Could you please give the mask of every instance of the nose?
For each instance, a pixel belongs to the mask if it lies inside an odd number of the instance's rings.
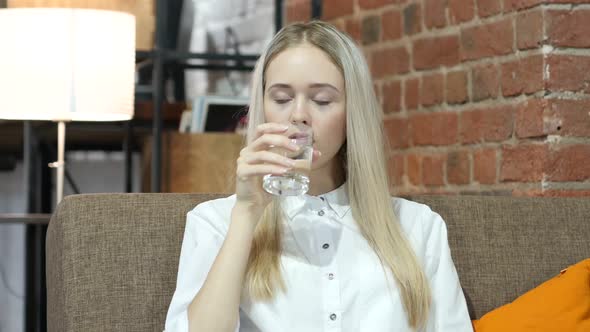
[[[290,117],[290,122],[294,124],[301,123],[305,124],[309,126],[311,125],[311,120],[307,103],[306,98],[300,97],[297,99]]]

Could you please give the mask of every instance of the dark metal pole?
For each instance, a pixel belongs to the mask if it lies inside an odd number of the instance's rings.
[[[26,120],[23,124],[23,163],[24,177],[23,181],[25,193],[25,199],[27,203],[26,212],[32,213],[39,211],[39,201],[36,194],[38,179],[36,176],[34,161],[35,153],[33,152],[34,146],[33,130],[30,122]],[[36,331],[38,324],[36,314],[37,310],[35,303],[35,280],[33,276],[35,263],[34,260],[33,247],[35,246],[34,241],[30,241],[33,236],[29,235],[34,232],[34,227],[28,224],[26,231],[26,254],[25,277],[26,282],[25,289],[25,331]]]
[[[27,212],[32,213],[39,211],[39,197],[35,194],[38,193],[36,185],[38,182],[38,178],[36,175],[34,161],[36,155],[35,150],[37,149],[37,145],[33,136],[33,129],[30,121],[23,121],[23,163],[24,177],[23,181],[25,193],[25,199],[27,206]]]
[[[27,250],[26,267],[26,281],[27,285],[26,290],[27,305],[26,312],[26,331],[35,332],[44,332],[47,330],[46,323],[46,297],[45,254],[45,240],[47,229],[47,225],[28,225],[26,233]]]
[[[283,0],[275,0],[275,31],[277,32],[282,28],[283,24],[283,16],[284,12],[283,7]]]
[[[312,0],[311,11],[311,15],[312,19],[320,19],[322,15],[322,0]]]
[[[131,121],[127,121],[125,124],[125,132],[123,146],[124,155],[125,155],[124,161],[125,165],[124,164],[125,172],[125,192],[130,193],[133,191],[132,186],[132,168],[133,164],[132,157],[132,140],[133,136],[132,125]]]
[[[46,319],[46,293],[45,260],[45,238],[48,226],[42,225],[28,225],[26,229],[26,264],[25,277],[26,281],[25,300],[25,331],[30,332],[47,331]],[[50,158],[46,150],[42,149],[34,133],[31,122],[25,121],[23,127],[23,148],[24,186],[28,213],[50,213],[51,199],[51,173],[47,164]]]
[[[156,24],[155,53],[153,73],[153,90],[154,102],[152,146],[151,192],[161,192],[161,149],[162,145],[161,141],[162,131],[162,110],[164,95],[164,52],[166,47],[165,43],[167,19],[167,5],[165,0],[156,0]]]
[[[37,245],[34,251],[36,259],[36,272],[32,275],[36,278],[39,315],[39,331],[43,332],[47,331],[47,300],[46,277],[46,236],[49,225],[35,225],[34,241]],[[56,156],[52,154],[46,149],[41,149],[41,157],[39,166],[41,175],[40,188],[39,188],[42,193],[41,200],[41,208],[40,213],[53,213],[55,208],[53,189],[56,184],[52,181],[53,171],[47,164],[54,161]]]

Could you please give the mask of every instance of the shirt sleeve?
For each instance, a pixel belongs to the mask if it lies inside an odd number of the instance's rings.
[[[432,296],[431,309],[427,331],[446,332],[454,332],[473,331],[472,325],[468,311],[466,302],[452,258],[447,236],[447,228],[441,216],[430,210],[426,218],[424,226],[426,241],[426,266],[425,271],[430,283]]]
[[[198,206],[188,213],[181,249],[177,279],[176,288],[167,313],[164,332],[189,332],[188,317],[188,307],[204,283],[208,273],[223,243],[226,231],[221,228],[223,221],[218,219],[216,224],[215,218],[206,218],[206,208]],[[240,323],[239,318],[235,332],[239,331]]]

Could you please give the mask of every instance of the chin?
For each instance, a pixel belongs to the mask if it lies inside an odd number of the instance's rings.
[[[322,155],[319,159],[311,163],[311,171],[327,167],[332,161],[335,157],[336,156],[331,156],[329,159],[328,156]]]
[[[311,167],[311,171],[313,171],[317,169],[322,168],[324,166],[325,162],[322,156],[317,160],[312,162]]]

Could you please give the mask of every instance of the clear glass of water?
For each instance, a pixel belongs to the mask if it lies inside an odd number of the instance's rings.
[[[263,187],[268,193],[279,196],[296,196],[305,194],[309,189],[309,177],[313,154],[313,133],[310,126],[302,124],[297,125],[291,125],[285,134],[290,138],[292,142],[299,146],[299,151],[294,151],[279,147],[272,147],[268,150],[294,160],[295,164],[290,171],[282,175],[276,175],[268,174],[263,177]]]

